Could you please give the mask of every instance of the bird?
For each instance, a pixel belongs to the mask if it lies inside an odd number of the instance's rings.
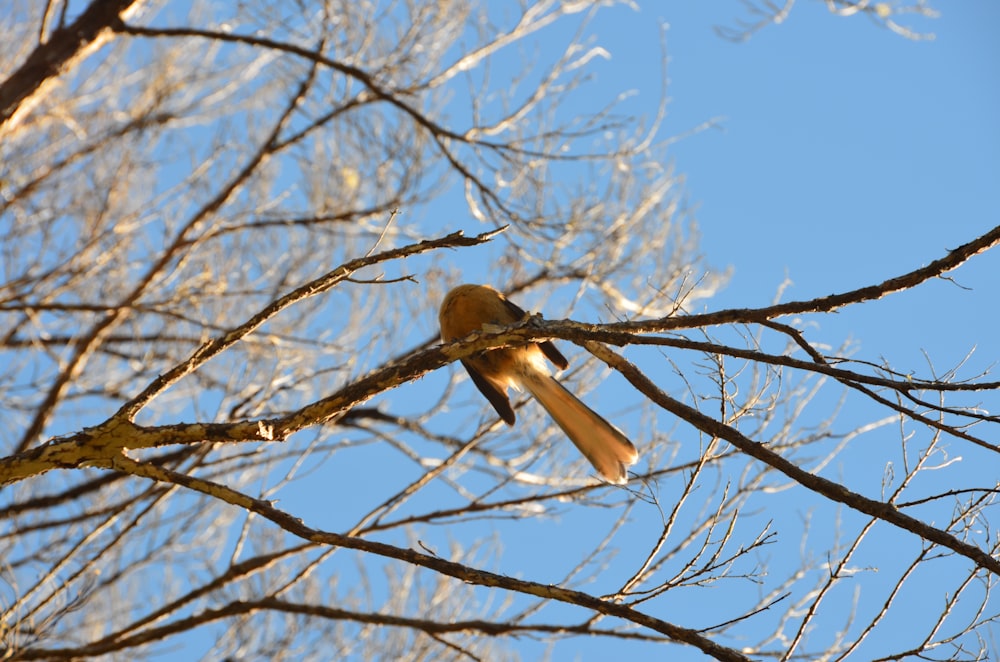
[[[514,425],[516,418],[508,396],[508,388],[529,391],[593,466],[601,477],[612,484],[623,485],[627,483],[627,469],[638,461],[638,450],[624,434],[581,401],[551,375],[546,359],[561,370],[568,366],[568,361],[551,341],[531,342],[523,346],[489,349],[461,360],[473,382],[507,424]],[[528,314],[499,291],[487,285],[464,284],[451,289],[442,301],[439,313],[439,321],[442,341],[449,342],[463,338],[475,332],[493,332],[522,321]]]

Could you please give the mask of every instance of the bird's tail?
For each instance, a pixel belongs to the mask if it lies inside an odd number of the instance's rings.
[[[588,407],[551,376],[532,372],[521,380],[523,385],[539,402],[604,479],[614,484],[625,484],[627,480],[627,468],[638,460],[638,451],[628,438],[598,414]]]

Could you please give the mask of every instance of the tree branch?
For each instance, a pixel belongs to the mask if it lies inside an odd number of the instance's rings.
[[[474,568],[438,557],[366,539],[313,529],[291,515],[274,507],[267,501],[253,498],[223,485],[133,460],[122,453],[104,464],[105,467],[133,475],[181,486],[203,493],[258,514],[276,524],[284,530],[306,541],[365,552],[426,568],[464,582],[482,586],[498,588],[583,607],[610,616],[615,616],[665,635],[676,641],[691,645],[718,660],[729,662],[750,662],[748,658],[736,650],[722,646],[694,630],[677,626],[634,609],[624,604],[607,600],[579,591],[514,578]]]
[[[19,123],[43,98],[54,80],[109,41],[114,32],[109,28],[142,5],[142,0],[94,0],[77,18],[72,24],[54,31],[47,40],[39,44],[22,65],[0,84],[0,136],[15,129]]]

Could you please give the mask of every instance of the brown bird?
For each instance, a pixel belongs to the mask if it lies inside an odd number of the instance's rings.
[[[507,395],[508,386],[519,391],[523,388],[533,395],[605,480],[617,484],[626,484],[628,467],[638,460],[637,450],[627,437],[573,395],[552,376],[545,362],[546,358],[560,369],[565,369],[569,363],[549,340],[520,347],[492,349],[461,360],[477,388],[490,402],[504,421],[510,425],[515,423],[515,415]],[[528,314],[498,291],[488,286],[465,284],[452,289],[446,296],[441,306],[439,317],[442,339],[447,342],[462,338],[476,331],[495,331],[523,320]]]

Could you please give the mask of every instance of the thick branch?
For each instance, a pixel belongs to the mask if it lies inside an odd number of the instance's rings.
[[[27,648],[18,651],[18,660],[45,659],[75,659],[123,651],[166,639],[212,623],[265,611],[294,614],[335,621],[349,621],[372,625],[407,628],[431,634],[468,633],[490,636],[515,636],[535,633],[558,634],[579,634],[607,636],[623,639],[665,640],[661,638],[637,633],[597,628],[588,623],[577,625],[539,624],[523,624],[482,620],[467,620],[445,621],[428,618],[416,618],[371,612],[361,612],[323,605],[290,602],[272,596],[255,600],[242,600],[229,603],[222,607],[202,610],[190,616],[125,637],[104,640],[88,645],[72,648]]]
[[[111,25],[118,22],[141,5],[141,0],[96,0],[71,24],[55,31],[31,53],[25,62],[4,81],[0,85],[0,135],[15,128],[22,118],[40,101],[56,78],[99,48],[112,37]]]
[[[281,440],[302,429],[327,422],[376,395],[456,360],[486,349],[520,344],[545,337],[582,338],[626,342],[640,332],[697,326],[690,321],[698,318],[704,323],[721,324],[723,318],[743,322],[763,321],[795,311],[820,310],[834,302],[839,306],[910,287],[953,268],[1000,240],[1000,226],[928,266],[879,285],[829,297],[753,310],[747,309],[638,322],[602,325],[571,322],[543,322],[533,316],[502,332],[474,334],[462,341],[413,353],[395,361],[347,385],[336,392],[287,415],[270,419],[229,424],[183,424],[146,429],[131,423],[129,413],[138,410],[143,402],[247,334],[280,309],[335,283],[343,277],[338,269],[277,301],[233,331],[204,345],[188,360],[156,381],[114,417],[100,426],[0,460],[0,485],[12,482],[56,468],[72,468],[113,458],[123,448],[146,448],[177,443],[199,443],[205,441],[266,441]],[[480,243],[489,239],[493,232],[471,238],[452,235],[398,250],[425,250],[432,247]]]

